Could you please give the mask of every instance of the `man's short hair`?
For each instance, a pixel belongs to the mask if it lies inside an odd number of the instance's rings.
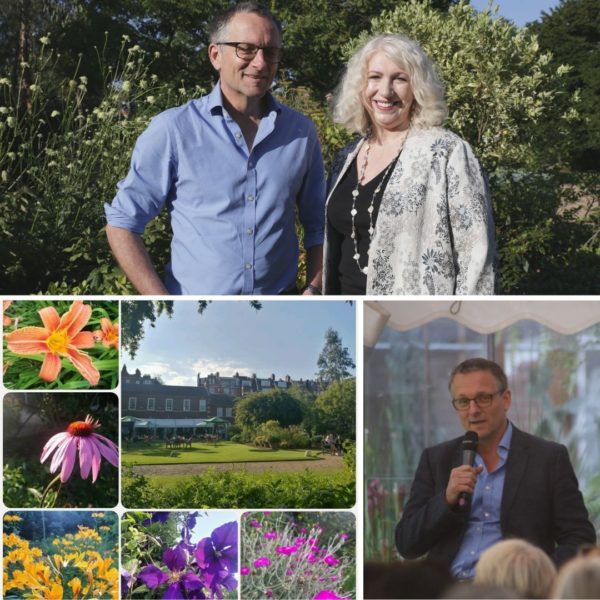
[[[508,387],[508,382],[506,374],[500,366],[496,362],[483,358],[472,358],[464,361],[457,365],[452,371],[449,379],[448,388],[450,391],[454,377],[458,374],[465,374],[473,372],[484,371],[490,372],[498,382],[501,390],[506,390]]]
[[[227,9],[216,14],[209,24],[208,29],[210,43],[214,44],[225,41],[222,37],[231,19],[237,14],[256,14],[270,21],[276,28],[281,39],[282,35],[282,28],[280,23],[270,10],[265,7],[253,2],[242,2],[232,5]],[[240,40],[231,40],[235,42]]]

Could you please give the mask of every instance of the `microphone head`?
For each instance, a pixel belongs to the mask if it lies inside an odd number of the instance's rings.
[[[477,432],[470,430],[466,432],[462,442],[462,446],[464,450],[472,450],[476,451],[478,447],[478,436]]]

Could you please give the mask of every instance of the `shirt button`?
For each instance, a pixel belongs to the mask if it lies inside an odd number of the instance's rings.
[[[240,132],[236,132],[238,133],[235,133],[235,137],[238,141],[239,140],[242,138],[242,134]]]
[[[251,161],[248,162],[248,166],[251,170],[254,166],[254,163]]]
[[[253,228],[248,228],[246,231],[248,235],[252,235],[254,231]]]
[[[484,515],[486,518],[490,516],[489,513],[484,513]]]
[[[473,551],[471,551],[470,554],[473,555],[476,553]]]
[[[248,263],[247,264],[246,262],[245,267],[247,270],[251,270],[252,268],[252,264]]]
[[[253,202],[255,200],[255,196],[251,194],[247,197],[248,202]]]
[[[491,488],[489,485],[485,487],[486,490],[490,490]]]

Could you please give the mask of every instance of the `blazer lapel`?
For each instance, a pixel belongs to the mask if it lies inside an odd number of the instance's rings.
[[[506,465],[506,472],[501,503],[501,525],[503,529],[515,498],[515,496],[526,470],[528,461],[528,445],[526,437],[523,433],[513,425],[513,430],[510,448]]]

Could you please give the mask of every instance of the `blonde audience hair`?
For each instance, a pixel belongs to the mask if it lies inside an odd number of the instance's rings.
[[[411,121],[411,126],[417,128],[427,128],[442,125],[448,112],[444,96],[444,89],[432,62],[417,42],[399,34],[382,34],[369,39],[356,51],[349,61],[344,75],[335,95],[333,112],[334,120],[342,124],[350,131],[366,135],[370,128],[370,119],[363,103],[363,92],[367,79],[367,70],[369,61],[374,54],[381,51],[400,68],[406,71],[409,77],[414,99]]]
[[[595,552],[594,554],[577,557],[564,564],[559,571],[552,589],[551,598],[556,599],[583,599],[600,598],[600,557]]]
[[[526,598],[532,598],[536,599],[547,598],[556,575],[556,569],[552,561],[544,551],[524,540],[516,539],[508,539],[495,544],[483,552],[476,566],[474,582],[478,584],[488,584],[511,588]]]

